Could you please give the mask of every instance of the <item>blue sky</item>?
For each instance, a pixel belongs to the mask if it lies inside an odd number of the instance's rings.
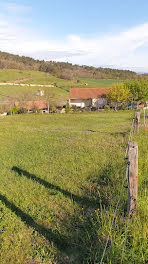
[[[62,61],[67,61],[78,64],[130,69],[142,72],[148,72],[148,0],[124,0],[126,1],[108,0],[104,1],[100,0],[42,0],[22,0],[7,1],[0,0],[0,50],[11,52],[15,54],[26,55],[39,59]]]

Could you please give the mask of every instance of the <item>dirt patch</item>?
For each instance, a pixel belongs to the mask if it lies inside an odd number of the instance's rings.
[[[23,78],[25,79],[21,79],[13,81],[15,83],[17,83],[30,80],[30,78]]]

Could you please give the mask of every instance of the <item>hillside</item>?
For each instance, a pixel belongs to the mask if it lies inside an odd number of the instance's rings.
[[[126,70],[121,70],[108,68],[104,68],[98,67],[100,68],[85,66],[73,65],[70,63],[59,62],[49,61],[41,61],[28,57],[10,54],[5,52],[0,52],[0,69],[8,69],[29,70],[36,70],[44,72],[50,73],[53,75],[62,79],[71,80],[75,80],[80,78],[99,79],[106,79],[125,80],[141,78],[147,78],[147,75],[139,75],[132,71]]]
[[[45,85],[52,85],[55,87],[43,87],[45,94],[50,94],[50,96],[54,98],[57,102],[57,100],[67,101],[69,93],[69,88],[75,87],[80,88],[86,87],[91,88],[102,87],[110,87],[113,83],[117,82],[121,82],[120,81],[114,80],[109,80],[89,79],[81,78],[78,80],[65,80],[44,72],[29,70],[1,70],[0,73],[0,83],[5,83],[26,84],[26,86],[5,85],[0,85],[0,100],[6,100],[5,96],[1,96],[3,95],[10,96],[17,98],[25,95],[31,99],[37,99],[36,96],[37,90],[41,88],[36,86],[32,87],[31,86],[27,86],[28,84]],[[43,96],[42,99],[44,99]]]

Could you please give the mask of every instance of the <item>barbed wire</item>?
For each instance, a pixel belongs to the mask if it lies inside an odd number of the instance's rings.
[[[127,222],[126,227],[126,228],[124,236],[123,246],[122,251],[121,262],[120,263],[122,264],[123,262],[123,258],[125,249],[125,245],[127,237],[127,232],[130,218],[130,214],[128,214]],[[130,191],[129,180],[128,182],[128,193]],[[130,140],[132,139],[132,134],[130,133],[129,141]],[[133,125],[134,123],[134,118],[133,120]],[[134,124],[133,127],[134,129]],[[141,111],[140,112],[141,114]],[[128,169],[129,171],[129,168]]]
[[[125,238],[123,242],[122,254],[121,259],[121,264],[123,263],[123,258],[125,249],[125,245],[127,237],[127,232],[130,218],[130,213],[128,216],[126,227],[125,234]]]
[[[123,258],[125,249],[125,245],[127,237],[127,232],[130,218],[130,214],[128,214],[128,217],[126,227],[124,238],[125,236],[125,238],[123,242],[122,254],[121,259],[121,264],[123,263]],[[129,165],[130,165],[128,161],[128,167],[127,165],[128,171],[128,179],[129,177]],[[130,190],[129,180],[128,181],[128,194]]]
[[[127,163],[126,171],[125,176],[123,180],[119,195],[118,201],[116,205],[114,213],[111,224],[107,239],[104,250],[102,256],[100,263],[101,264],[103,263],[103,261],[106,251],[109,240],[111,233],[113,225],[116,215],[117,210],[119,205],[122,193],[124,185],[128,177],[129,167],[129,163]],[[134,127],[134,118],[131,126],[130,133],[126,149],[124,157],[124,159],[126,159],[128,152],[129,148],[129,144],[132,138],[132,135]],[[124,247],[122,251],[122,255],[123,257],[124,252]],[[127,234],[127,230],[128,226],[126,226],[126,232]],[[129,189],[129,185],[128,183],[128,187]],[[123,258],[122,256],[121,262]],[[129,220],[128,221],[129,223]]]
[[[104,257],[106,251],[110,236],[112,229],[112,227],[114,222],[115,216],[116,218],[116,213],[119,205],[122,193],[122,192],[124,185],[125,182],[127,178],[127,171],[126,169],[126,174],[124,179],[122,185],[119,196],[118,201],[116,205],[115,211],[113,217],[111,224],[111,225],[107,239],[103,253],[100,264],[102,264]]]

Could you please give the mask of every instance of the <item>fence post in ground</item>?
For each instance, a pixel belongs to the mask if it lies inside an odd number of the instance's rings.
[[[140,112],[135,112],[134,125],[134,132],[137,133],[139,129],[140,116]]]
[[[136,211],[137,205],[138,186],[138,144],[135,142],[131,142],[129,145],[129,151],[128,155],[129,165],[128,182],[128,207],[127,212],[128,210],[128,215],[131,217],[134,211]]]

